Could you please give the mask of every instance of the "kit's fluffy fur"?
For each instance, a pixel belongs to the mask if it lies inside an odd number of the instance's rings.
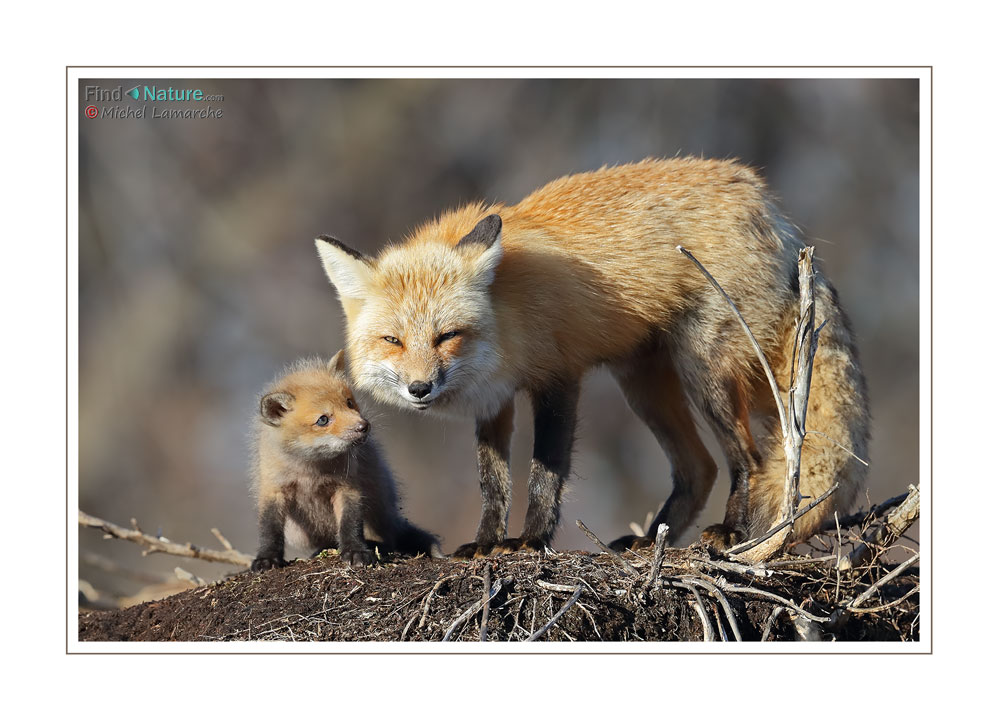
[[[374,563],[375,557],[365,540],[365,534],[387,551],[432,554],[437,539],[406,521],[398,511],[395,481],[374,440],[369,438],[369,424],[361,415],[345,374],[342,350],[328,363],[315,358],[297,362],[265,391],[261,398],[254,456],[254,485],[257,496],[261,546],[252,567],[256,570],[283,565],[286,535],[314,549],[337,549],[346,562],[357,565]]]

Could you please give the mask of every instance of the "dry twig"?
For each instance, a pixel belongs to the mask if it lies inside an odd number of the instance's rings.
[[[920,508],[920,493],[918,487],[910,485],[909,492],[904,501],[892,510],[886,517],[883,523],[865,535],[860,545],[856,547],[850,555],[841,559],[838,564],[837,569],[842,572],[848,572],[868,562],[875,555],[876,549],[889,546],[902,536],[909,527],[919,518]]]
[[[547,623],[527,640],[529,643],[535,641],[544,635],[569,609],[579,598],[584,587],[581,585],[576,587],[575,591],[570,598],[553,616]]]
[[[638,575],[638,570],[624,559],[621,555],[604,544],[581,520],[577,519],[576,524],[587,537],[605,553],[609,554],[629,575]]]
[[[182,544],[173,542],[168,539],[143,533],[136,522],[132,519],[133,530],[130,530],[78,510],[78,521],[81,526],[101,529],[107,536],[131,541],[144,547],[143,555],[154,553],[160,553],[228,564],[246,568],[251,565],[253,557],[249,555],[230,548],[222,551],[201,548],[191,543]]]
[[[496,595],[504,583],[504,579],[497,579],[490,590],[489,595],[474,604],[457,618],[450,626],[445,633],[442,641],[446,642],[449,641],[452,634],[457,628],[469,618],[480,610],[490,599]]]
[[[487,625],[489,613],[489,607],[492,596],[490,592],[490,567],[487,562],[483,576],[483,596],[482,600],[483,608],[480,629],[480,642],[485,642],[487,633]]]
[[[659,524],[657,529],[654,553],[652,565],[646,587],[650,588],[654,586],[658,578],[663,564],[668,528],[667,524]]]

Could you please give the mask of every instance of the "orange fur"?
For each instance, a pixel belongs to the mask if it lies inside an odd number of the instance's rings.
[[[681,244],[693,253],[734,299],[781,379],[787,379],[786,359],[797,301],[796,260],[800,244],[791,225],[780,215],[757,173],[733,161],[687,159],[645,161],[564,177],[547,184],[514,206],[474,204],[447,212],[418,228],[401,244],[387,247],[374,259],[362,258],[338,245],[317,242],[322,261],[343,302],[348,322],[348,349],[356,382],[384,401],[411,408],[462,411],[484,422],[502,412],[517,389],[537,393],[556,384],[575,384],[590,367],[610,363],[637,413],[648,423],[673,462],[677,511],[665,511],[675,538],[704,503],[714,470],[690,423],[689,400],[706,415],[725,446],[730,465],[748,473],[752,530],[765,527],[772,519],[783,476],[781,449],[771,441],[757,445],[749,429],[749,413],[772,416],[774,410],[756,356],[725,304],[692,263],[674,250]],[[864,457],[869,433],[866,394],[847,323],[825,278],[816,278],[818,319],[831,321],[820,340],[809,417],[812,425]],[[841,490],[801,527],[811,530],[835,509],[850,505],[863,481],[863,469],[828,441],[809,439],[805,468],[813,475],[801,487],[818,494],[837,479]],[[494,244],[461,241],[494,213],[502,219],[502,234]],[[431,383],[433,393],[417,401],[407,389],[413,382]],[[461,333],[448,344],[433,341],[449,330]]]

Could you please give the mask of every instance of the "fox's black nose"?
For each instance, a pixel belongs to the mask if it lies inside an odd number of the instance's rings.
[[[370,427],[369,421],[363,419],[354,426],[354,430],[360,433],[367,433]]]
[[[409,393],[415,397],[421,399],[428,395],[432,388],[432,384],[427,382],[419,381],[411,383],[408,387]]]

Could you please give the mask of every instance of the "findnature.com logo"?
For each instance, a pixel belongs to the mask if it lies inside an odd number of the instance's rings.
[[[84,99],[88,102],[83,112],[87,118],[112,118],[116,119],[131,118],[222,118],[222,108],[210,105],[190,108],[163,107],[144,103],[216,103],[224,101],[224,95],[207,93],[202,88],[176,88],[172,86],[137,85],[125,91],[121,85],[113,88],[107,88],[97,85],[84,86]],[[99,108],[93,103],[124,103],[125,96],[143,105],[139,106],[131,104],[107,105]]]

